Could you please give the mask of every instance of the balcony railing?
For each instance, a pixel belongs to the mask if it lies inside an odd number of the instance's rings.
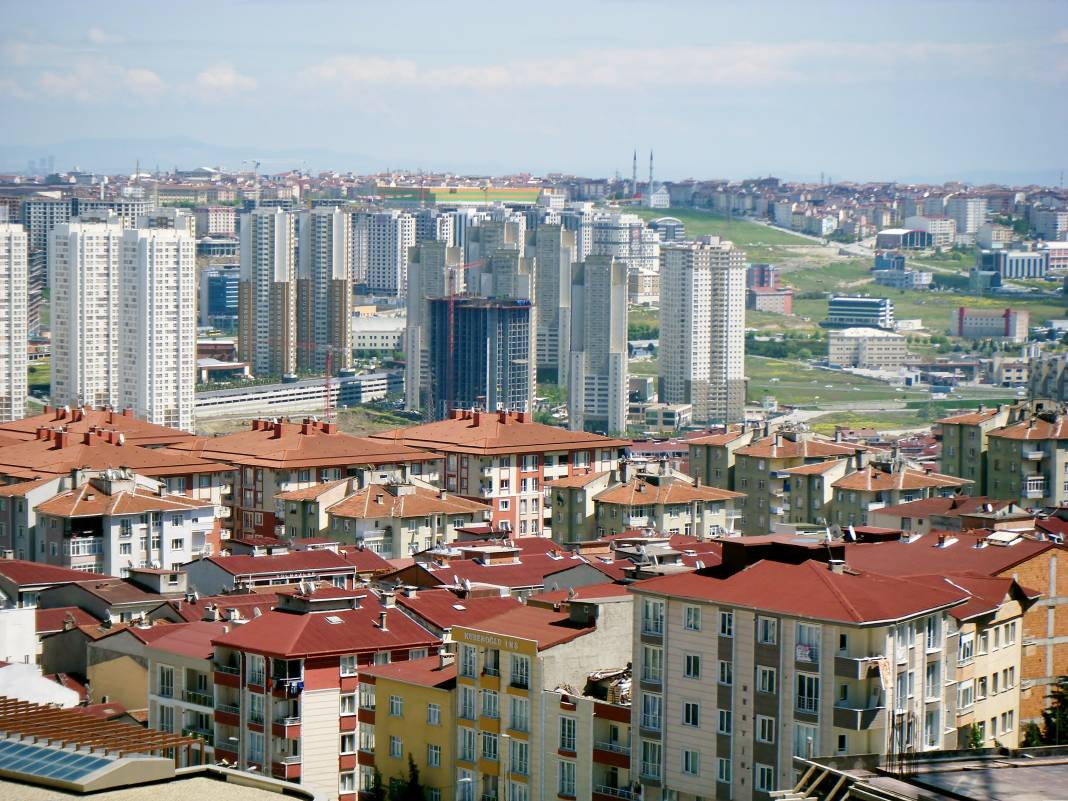
[[[597,741],[594,746],[595,748],[620,754],[629,755],[630,751],[629,745],[618,742]]]
[[[201,706],[212,707],[212,695],[209,693],[189,690],[183,691],[183,701]]]
[[[212,731],[193,728],[187,728],[182,730],[182,737],[192,737],[204,740],[206,744],[210,746],[213,745],[214,735]]]
[[[649,715],[643,714],[641,717],[641,727],[651,731],[659,731],[661,727],[661,717],[658,715]]]
[[[1024,496],[1032,499],[1044,497],[1046,492],[1046,483],[1044,478],[1040,480],[1028,479],[1024,486]]]
[[[661,767],[660,763],[656,763],[641,761],[641,776],[653,779],[659,779],[661,775]]]
[[[1037,461],[1042,459],[1045,455],[1043,451],[1038,449],[1030,449],[1028,450],[1024,450],[1022,455],[1025,460]]]
[[[819,648],[817,645],[803,644],[795,644],[795,657],[796,661],[815,663],[819,662]]]
[[[214,671],[231,675],[240,675],[240,667],[238,666],[215,663],[214,666]]]
[[[302,757],[298,755],[279,756],[275,761],[281,764],[287,765],[298,764],[302,763]]]
[[[819,704],[819,697],[801,696],[796,697],[796,707],[797,711],[808,713],[814,713],[818,712]]]
[[[483,675],[496,677],[500,677],[500,671],[499,667],[493,667],[487,666],[483,668]]]
[[[215,711],[236,715],[240,715],[240,708],[238,705],[228,704],[220,702],[216,702],[215,707]]]
[[[662,635],[663,631],[663,618],[658,618],[656,619],[644,619],[642,625],[642,634]]]
[[[602,795],[610,796],[614,798],[625,799],[625,801],[630,801],[634,797],[630,788],[622,788],[605,785],[595,785],[593,789],[594,793]]]
[[[301,716],[291,716],[289,717],[283,717],[275,718],[274,723],[277,725],[288,726],[293,725],[297,725],[301,723]]]

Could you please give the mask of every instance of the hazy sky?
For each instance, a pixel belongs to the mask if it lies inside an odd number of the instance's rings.
[[[260,158],[272,165],[374,169],[396,167],[482,172],[559,170],[597,176],[629,171],[634,146],[644,175],[649,148],[656,148],[657,178],[783,176],[913,180],[1056,179],[1068,160],[1068,2],[909,2],[671,2],[523,2],[251,2],[4,2],[0,40],[0,168],[24,168],[27,156],[55,153],[58,167],[117,168],[135,160],[194,158],[236,168],[242,158]]]

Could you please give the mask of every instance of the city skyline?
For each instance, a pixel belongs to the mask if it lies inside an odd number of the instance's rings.
[[[75,4],[19,9],[2,40],[0,97],[12,121],[0,150],[0,169],[23,169],[28,159],[55,154],[57,167],[131,171],[137,158],[145,168],[218,164],[235,170],[244,159],[258,159],[271,171],[303,166],[368,172],[396,168],[488,173],[559,171],[590,175],[628,174],[631,148],[656,149],[658,178],[741,177],[768,174],[815,182],[821,174],[845,180],[1060,182],[1059,136],[1068,115],[1054,100],[1068,76],[1068,13],[1058,4],[941,3],[849,8],[835,2],[801,8],[777,4],[758,13],[722,4],[660,6],[638,2],[543,7],[537,16],[483,6],[417,8],[401,30],[390,10],[322,2],[295,20],[282,4],[231,5],[220,9],[193,2],[183,18],[162,20],[153,9],[121,3],[90,9]],[[1044,124],[1028,127],[1026,148],[1021,148],[1019,109],[1038,110]],[[416,119],[447,119],[429,138]],[[592,108],[608,108],[618,121],[611,125]],[[79,129],[69,131],[70,110],[77,109]],[[271,119],[271,125],[248,127],[249,119]],[[971,119],[983,135],[964,135]],[[311,120],[314,146],[293,145],[306,142]]]

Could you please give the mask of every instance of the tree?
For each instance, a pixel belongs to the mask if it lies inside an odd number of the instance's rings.
[[[1068,744],[1068,674],[1060,677],[1049,693],[1050,704],[1042,713],[1043,722],[1042,727],[1042,743],[1046,745],[1057,745]]]
[[[408,758],[408,772],[407,779],[398,778],[390,782],[389,801],[425,801],[425,793],[420,781],[419,771],[410,752]]]
[[[977,725],[973,724],[970,728],[969,735],[969,747],[973,749],[982,748],[983,737]]]
[[[1022,742],[1022,747],[1034,747],[1043,745],[1041,729],[1035,722],[1028,722],[1024,727]]]
[[[375,768],[373,774],[371,787],[368,793],[370,801],[386,801],[386,791],[383,782],[382,776],[379,770]]]

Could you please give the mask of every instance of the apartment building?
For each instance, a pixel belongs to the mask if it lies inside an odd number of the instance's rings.
[[[252,420],[248,430],[216,437],[200,438],[176,444],[175,449],[189,452],[232,465],[235,477],[232,500],[234,527],[236,531],[274,537],[284,534],[284,520],[277,518],[275,495],[350,476],[361,476],[367,482],[406,481],[410,476],[434,483],[438,477],[438,457],[428,451],[340,433],[335,424],[306,419],[300,422]]]
[[[895,370],[902,366],[909,355],[906,338],[899,334],[877,328],[859,328],[855,327],[831,331],[828,336],[828,365],[857,368],[872,370]]]
[[[534,423],[525,413],[491,412],[457,410],[446,420],[375,434],[374,439],[384,439],[437,454],[445,460],[440,486],[448,492],[490,501],[492,527],[520,534],[550,536],[550,515],[543,507],[543,491],[547,482],[582,473],[608,471],[616,468],[628,441]]]
[[[136,416],[155,424],[190,431],[195,427],[193,415],[196,360],[196,308],[195,239],[188,231],[180,228],[140,228],[123,231],[121,242],[120,279],[114,301],[118,308],[119,328],[117,404],[131,408]]]
[[[573,543],[599,539],[594,500],[599,494],[615,484],[612,471],[593,471],[546,482],[544,504],[547,513],[551,515],[551,530],[553,540],[560,543]]]
[[[625,433],[627,424],[628,374],[627,272],[623,263],[607,256],[590,256],[585,261],[575,264],[571,276],[571,330],[568,339],[568,361],[567,379],[568,425],[574,430],[590,430],[608,434]]]
[[[22,418],[25,414],[28,389],[27,381],[28,323],[27,299],[29,294],[28,241],[24,227],[14,223],[0,223],[0,423]]]
[[[456,801],[455,765],[456,729],[454,696],[457,672],[453,655],[441,649],[438,654],[423,658],[369,666],[360,671],[360,733],[355,749],[359,766],[358,788],[362,791],[371,790],[376,769],[386,786],[408,779],[408,758],[414,762],[429,801]]]
[[[370,292],[392,296],[403,297],[407,291],[407,276],[409,251],[416,243],[416,219],[410,214],[396,209],[373,213],[367,217],[367,285]]]
[[[735,452],[751,443],[756,429],[748,429],[741,427],[729,427],[725,432],[687,440],[689,475],[697,481],[704,484],[725,489],[735,489]]]
[[[957,232],[962,235],[974,235],[979,228],[986,220],[989,202],[986,197],[955,194],[948,198],[945,205],[945,215],[955,220],[957,227]]]
[[[970,490],[972,481],[938,473],[930,469],[914,469],[898,461],[871,463],[833,482],[834,496],[834,522],[841,526],[852,525],[868,525],[871,512],[890,506],[933,497],[949,497]]]
[[[492,508],[488,504],[444,491],[410,484],[371,484],[327,508],[330,535],[341,542],[358,544],[387,559],[401,559],[420,551],[447,545],[457,539],[459,530],[483,524],[490,518]]]
[[[361,688],[359,672],[369,665],[423,659],[441,642],[437,638],[371,593],[307,586],[279,594],[278,606],[214,639],[214,728],[215,756],[238,768],[305,785],[329,801],[356,801],[358,790],[358,745],[365,722],[375,725],[366,710],[370,703]]]
[[[296,235],[295,216],[280,208],[262,207],[242,216],[240,238],[241,280],[239,286],[239,354],[257,377],[278,376],[296,372],[297,319],[296,308]]]
[[[922,500],[884,507],[869,513],[869,521],[872,526],[905,532],[908,536],[976,529],[1025,531],[1034,526],[1035,517],[1011,501],[997,500],[984,496],[959,495],[946,498],[938,496]]]
[[[1008,308],[1000,310],[959,307],[951,322],[950,335],[974,339],[994,338],[1003,339],[1013,342],[1024,342],[1028,339],[1029,315],[1028,310],[1019,310]]]
[[[632,771],[641,783],[644,798],[689,801],[696,798],[765,799],[797,782],[792,757],[831,753],[878,753],[920,751],[956,746],[956,732],[952,729],[956,690],[945,661],[956,649],[950,610],[967,602],[970,594],[942,578],[902,579],[846,567],[842,546],[828,546],[814,538],[744,539],[723,542],[723,566],[715,576],[698,571],[650,579],[631,586],[636,605],[633,634],[636,678]]]
[[[52,315],[52,364],[51,395],[53,403],[60,406],[119,406],[120,336],[120,268],[122,257],[123,226],[118,222],[73,222],[57,224],[51,232],[48,253],[48,267]]]
[[[852,468],[853,460],[847,459],[829,459],[783,470],[789,476],[783,483],[784,492],[788,489],[790,493],[786,518],[786,522],[797,525],[809,524],[826,526],[833,518],[834,482],[846,476]]]
[[[213,640],[229,632],[232,624],[221,622],[196,621],[169,625],[163,633],[146,644],[143,652],[147,663],[148,693],[148,728],[203,740],[206,753],[213,754],[214,738],[214,723]]]
[[[940,472],[973,481],[972,490],[977,495],[988,495],[988,477],[989,433],[1004,426],[1017,418],[1022,411],[1022,407],[1000,404],[990,408],[980,405],[977,410],[941,419],[936,424],[940,430],[942,445],[939,463]]]
[[[905,219],[904,224],[906,228],[924,232],[930,235],[930,246],[936,248],[952,248],[955,244],[958,231],[958,223],[954,218],[943,216],[912,216]]]
[[[51,231],[57,226],[71,221],[73,214],[73,201],[70,197],[64,198],[39,196],[27,198],[22,201],[22,212],[21,221],[28,232],[28,245],[30,250],[46,252],[49,248]]]
[[[734,451],[734,490],[744,494],[743,517],[736,525],[745,535],[765,534],[773,530],[775,524],[788,522],[793,511],[790,493],[792,487],[789,469],[838,459],[854,459],[861,465],[868,457],[865,449],[861,446],[818,439],[805,432],[782,432],[758,439]]]
[[[296,287],[296,368],[303,372],[324,373],[329,365],[332,372],[352,367],[352,336],[351,217],[339,207],[320,207],[300,213],[298,220]]]
[[[1031,226],[1040,237],[1047,241],[1055,241],[1068,239],[1068,210],[1044,209],[1033,209],[1030,214]]]
[[[697,243],[663,246],[660,255],[661,303],[660,320],[660,402],[692,404],[694,422],[736,422],[744,419],[745,386],[744,363],[745,291],[745,255],[729,242],[709,237]]]
[[[237,213],[234,206],[204,206],[194,208],[193,213],[198,237],[225,236],[235,236],[237,232]]]
[[[425,241],[412,248],[409,258],[406,324],[404,330],[405,362],[405,402],[408,409],[426,413],[435,406],[431,396],[432,388],[430,366],[430,299],[446,297],[452,292],[461,293],[467,284],[463,264],[463,248],[451,247],[440,241]]]
[[[627,266],[630,303],[645,304],[657,302],[661,289],[661,282],[658,277],[662,270],[660,237],[656,231],[648,227],[638,215],[627,213],[598,213],[593,215],[590,224],[590,255],[613,257]]]
[[[733,532],[735,521],[743,514],[734,508],[744,496],[740,493],[693,483],[680,478],[650,475],[637,477],[624,483],[609,487],[593,496],[594,514],[597,537],[621,534],[627,531],[647,529],[671,535],[693,536],[702,539]]]
[[[452,637],[458,647],[456,700],[457,738],[455,782],[459,801],[473,801],[477,798],[527,800],[551,796],[580,797],[577,786],[580,769],[585,773],[584,760],[589,751],[579,752],[576,716],[558,702],[555,711],[547,708],[553,692],[564,685],[584,686],[591,664],[619,669],[630,661],[630,645],[618,632],[631,627],[631,598],[617,595],[574,601],[559,611],[528,604],[471,626],[453,626]]]
[[[561,225],[541,224],[526,233],[526,252],[534,258],[536,276],[534,301],[538,309],[536,325],[536,366],[539,380],[567,385],[572,332],[571,310],[572,302],[573,265],[579,261],[576,244],[576,234]],[[626,273],[623,269],[623,307],[625,315],[626,303]]]
[[[37,560],[88,572],[126,577],[133,568],[153,568],[172,569],[200,556],[209,555],[218,549],[219,539],[215,505],[210,499],[202,500],[167,493],[162,483],[122,470],[105,470],[95,475],[75,477],[72,488],[38,504],[36,508]]]
[[[994,498],[1011,500],[1026,508],[1056,507],[1068,502],[1068,423],[1068,419],[1061,410],[1051,410],[1028,414],[1024,414],[1023,418],[988,432],[987,479],[987,494]]]

